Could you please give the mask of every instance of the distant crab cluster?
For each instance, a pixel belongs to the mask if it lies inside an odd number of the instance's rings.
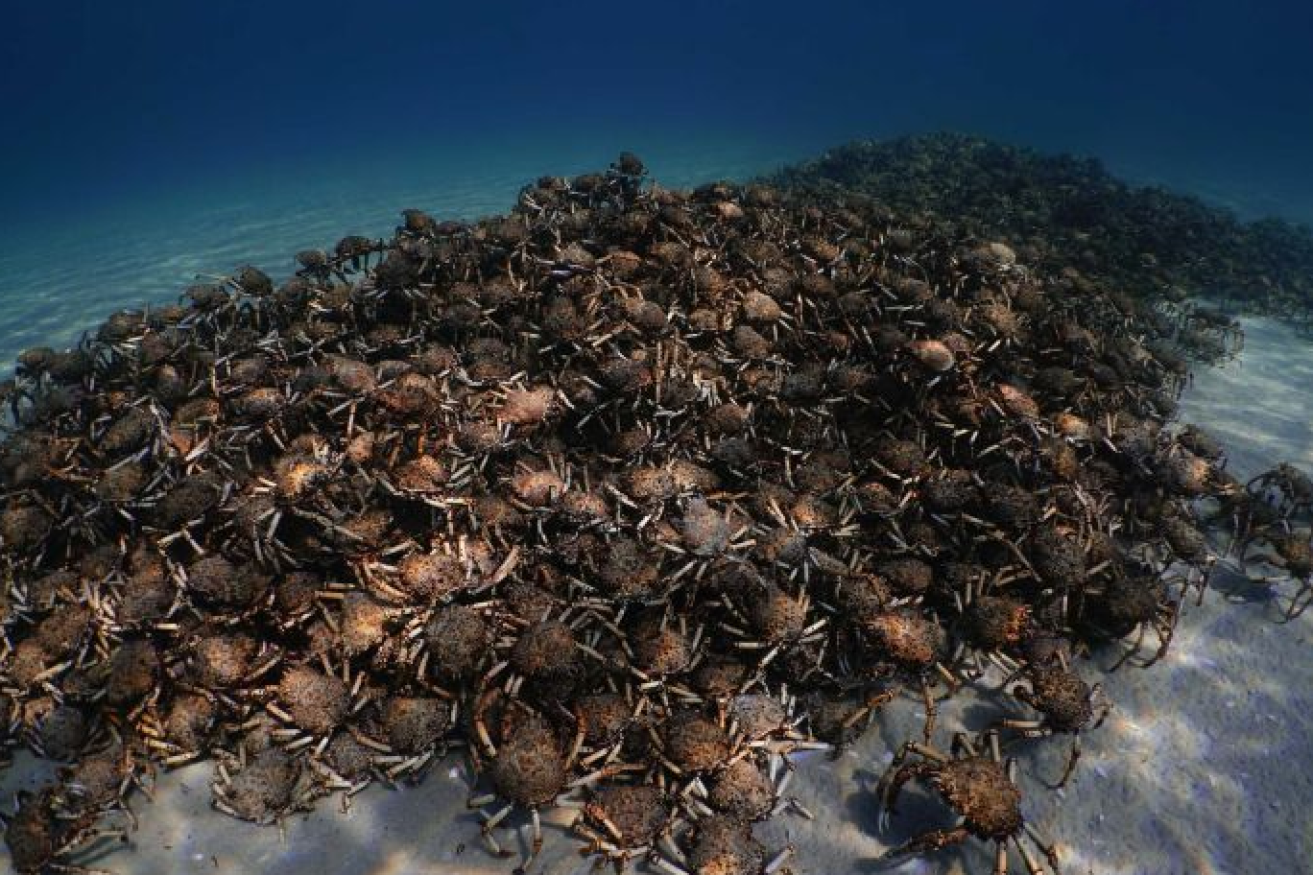
[[[854,141],[773,175],[770,182],[789,188],[833,190],[873,197],[905,214],[946,224],[956,233],[1006,239],[1029,266],[1159,303],[1174,323],[1179,342],[1197,359],[1212,360],[1232,354],[1240,337],[1233,313],[1266,314],[1309,330],[1313,325],[1313,232],[1307,227],[1275,218],[1244,222],[1226,209],[1156,186],[1134,186],[1112,175],[1095,159],[1066,155],[1050,155],[973,136],[941,133],[876,141]],[[1220,302],[1222,307],[1197,304],[1199,297]]]
[[[481,778],[470,803],[483,810],[486,845],[502,855],[505,824],[531,821],[525,868],[540,848],[539,810],[574,803],[584,850],[617,863],[648,858],[671,872],[764,874],[785,864],[753,836],[753,823],[781,812],[809,813],[786,795],[794,751],[848,744],[891,698],[908,693],[925,703],[926,738],[902,752],[881,796],[890,807],[906,780],[927,779],[965,819],[961,829],[912,843],[922,851],[973,835],[997,843],[1001,873],[1012,845],[1039,872],[1024,836],[1056,867],[1055,854],[1020,817],[1018,789],[999,760],[976,752],[1004,734],[1077,736],[1107,707],[1072,662],[1092,646],[1156,636],[1147,663],[1167,652],[1182,597],[1205,584],[1213,561],[1192,509],[1204,498],[1228,501],[1228,479],[1205,434],[1165,429],[1187,375],[1148,310],[1130,298],[1026,269],[1007,246],[910,225],[876,204],[717,183],[682,193],[646,184],[641,161],[626,154],[606,173],[538,180],[509,214],[467,225],[409,210],[391,240],[344,239],[333,252],[301,252],[299,274],[279,286],[254,267],[187,291],[183,305],[115,314],[74,351],[28,350],[8,397],[17,424],[0,447],[4,741],[66,764],[57,783],[25,798],[5,834],[18,871],[32,874],[67,859],[154,769],[212,760],[214,806],[243,820],[271,824],[329,794],[417,779],[454,744],[464,745]],[[1011,719],[956,742],[954,759],[932,749],[935,703],[993,666],[1009,674]]]

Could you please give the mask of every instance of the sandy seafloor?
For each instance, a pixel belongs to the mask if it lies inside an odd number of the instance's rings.
[[[1307,872],[1313,850],[1313,701],[1313,611],[1289,625],[1280,623],[1291,583],[1268,586],[1248,582],[1223,564],[1202,606],[1188,606],[1168,657],[1148,671],[1129,666],[1101,680],[1115,708],[1102,727],[1086,734],[1083,757],[1072,784],[1057,794],[1041,786],[1059,776],[1068,750],[1063,738],[1016,745],[1028,819],[1058,842],[1064,872],[1085,875],[1205,875]],[[471,776],[458,753],[435,767],[421,785],[398,790],[371,786],[343,813],[337,799],[324,799],[314,813],[290,817],[282,831],[239,823],[209,809],[211,766],[202,764],[159,776],[150,802],[139,794],[133,804],[141,821],[127,848],[116,849],[94,861],[124,875],[263,872],[270,875],[424,873],[509,873],[517,861],[492,859],[480,844],[477,817],[465,809]],[[803,758],[789,792],[816,814],[815,821],[784,813],[758,830],[772,849],[793,843],[795,873],[988,873],[991,859],[980,843],[891,866],[877,859],[885,849],[945,817],[923,793],[910,792],[887,831],[880,831],[872,788],[896,746],[922,730],[920,703],[910,699],[889,705],[874,728],[834,762],[819,754]],[[1243,477],[1264,469],[1278,458],[1313,467],[1313,422],[1303,394],[1313,382],[1313,345],[1278,323],[1251,319],[1242,359],[1197,374],[1182,403],[1182,417],[1210,429],[1230,447],[1230,466]],[[578,844],[564,829],[574,812],[561,811],[546,818],[546,848],[532,871],[555,875],[589,872],[594,861],[578,856]],[[944,745],[957,728],[979,729],[1002,712],[968,691],[943,704],[937,740]],[[36,782],[41,769],[24,755],[0,780],[5,795]],[[1111,649],[1095,657],[1105,667],[1120,653]],[[523,847],[509,834],[503,844]]]

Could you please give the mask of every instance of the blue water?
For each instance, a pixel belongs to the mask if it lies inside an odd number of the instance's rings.
[[[1099,155],[1117,172],[1194,191],[1247,215],[1272,213],[1313,220],[1313,178],[1305,159],[1313,133],[1313,13],[1303,4],[1192,2],[1071,4],[885,3],[674,2],[646,8],[614,3],[188,3],[169,2],[21,4],[5,1],[0,47],[0,96],[5,110],[0,162],[0,363],[35,342],[67,343],[116,307],[170,300],[199,274],[219,274],[248,261],[281,275],[297,249],[330,244],[346,233],[383,233],[405,206],[463,219],[508,208],[519,186],[543,173],[565,174],[603,167],[623,147],[640,152],[661,181],[674,186],[765,171],[849,139],[953,128],[1043,148]]]

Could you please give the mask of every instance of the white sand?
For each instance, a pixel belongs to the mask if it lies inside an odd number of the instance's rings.
[[[1062,794],[1046,790],[1035,778],[1052,781],[1061,773],[1068,746],[1062,738],[1018,745],[1027,817],[1059,842],[1065,873],[1108,875],[1206,875],[1308,872],[1313,863],[1313,659],[1309,659],[1313,611],[1288,626],[1278,624],[1290,586],[1279,587],[1277,601],[1260,597],[1267,591],[1223,570],[1202,607],[1188,609],[1168,657],[1147,672],[1130,666],[1102,680],[1116,708],[1105,724],[1085,737],[1085,752],[1073,782]],[[464,762],[455,757],[435,769],[422,786],[397,792],[375,787],[364,792],[345,815],[328,799],[313,814],[288,821],[285,834],[236,822],[209,810],[209,766],[198,766],[160,777],[153,804],[137,797],[141,826],[128,848],[97,861],[125,875],[262,872],[271,875],[338,873],[510,873],[515,861],[494,860],[481,847],[476,818],[464,810],[469,778]],[[876,861],[881,852],[943,816],[912,792],[888,832],[879,831],[871,789],[896,746],[921,730],[920,706],[910,699],[888,706],[879,725],[832,764],[820,755],[804,761],[790,791],[819,816],[814,822],[783,814],[759,832],[774,848],[791,841],[799,852],[792,869],[797,873],[880,872],[990,872],[989,856],[979,844],[890,867]],[[1257,319],[1246,324],[1248,339],[1242,361],[1199,374],[1183,403],[1183,418],[1205,426],[1229,445],[1233,469],[1245,477],[1285,458],[1313,470],[1313,423],[1305,395],[1313,385],[1313,348],[1280,325]],[[572,816],[562,811],[547,828],[547,848],[536,871],[560,875],[592,871],[560,826]],[[979,729],[1001,711],[969,693],[945,704],[937,737],[944,745],[958,728]],[[36,780],[29,759],[2,776],[6,791]],[[1111,651],[1098,658],[1106,666],[1118,655]]]

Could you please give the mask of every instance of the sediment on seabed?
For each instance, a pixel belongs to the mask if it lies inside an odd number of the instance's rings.
[[[76,350],[28,350],[7,395],[16,419],[0,454],[5,592],[3,678],[6,742],[66,764],[59,779],[23,800],[5,835],[20,873],[68,859],[158,771],[205,759],[214,762],[213,805],[240,819],[272,824],[328,795],[419,780],[458,742],[481,776],[471,795],[489,851],[501,853],[506,826],[560,805],[578,805],[577,837],[587,851],[619,862],[646,857],[671,870],[759,873],[789,864],[753,834],[764,818],[812,815],[785,794],[795,752],[850,744],[896,696],[924,702],[926,732],[903,747],[870,802],[891,810],[905,782],[922,781],[965,819],[962,831],[914,840],[905,854],[975,837],[1014,861],[1056,869],[1056,852],[1021,815],[1017,786],[998,760],[998,740],[1029,732],[1067,745],[1100,719],[1088,651],[1122,647],[1121,663],[1150,664],[1167,652],[1182,603],[1204,589],[1215,557],[1200,534],[1201,514],[1215,515],[1247,542],[1306,509],[1309,497],[1286,468],[1248,489],[1229,476],[1206,434],[1168,427],[1188,371],[1175,321],[1149,302],[1063,272],[1029,269],[1005,241],[963,237],[860,196],[717,184],[682,193],[647,184],[641,161],[627,154],[605,173],[538,180],[509,214],[466,225],[409,209],[392,239],[344,238],[332,252],[300,252],[298,275],[278,286],[255,267],[186,291],[183,305],[115,314]],[[990,693],[1018,716],[949,741],[935,730],[935,706],[994,666],[1015,681]],[[1224,348],[1239,341],[1229,326],[1191,325]]]

